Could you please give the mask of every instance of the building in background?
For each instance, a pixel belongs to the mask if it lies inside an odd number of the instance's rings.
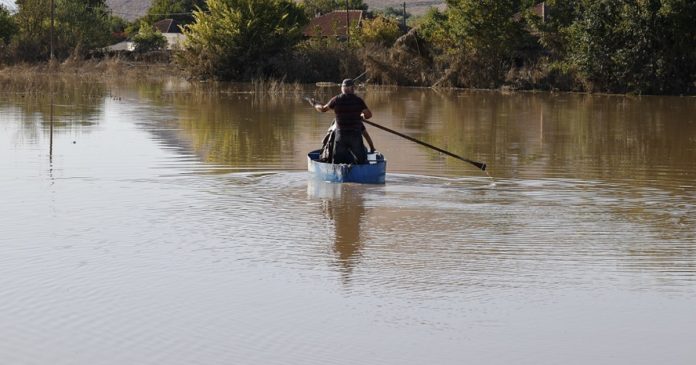
[[[356,29],[360,27],[365,13],[361,10],[337,10],[330,13],[318,16],[310,20],[310,22],[305,28],[303,34],[308,37],[335,37],[339,39],[347,39],[353,31],[349,29]],[[347,24],[351,25],[348,28]]]
[[[175,49],[179,47],[183,41],[185,37],[182,33],[177,21],[173,19],[164,19],[157,22],[152,26],[156,29],[164,36],[167,41],[167,49],[170,50]]]

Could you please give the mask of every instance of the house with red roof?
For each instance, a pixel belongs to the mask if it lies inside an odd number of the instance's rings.
[[[307,37],[335,37],[341,39],[345,39],[349,37],[353,29],[359,28],[364,17],[364,10],[336,10],[336,11],[315,17],[310,22],[305,28],[303,33]]]

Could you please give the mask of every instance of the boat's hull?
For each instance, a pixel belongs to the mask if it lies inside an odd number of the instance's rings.
[[[308,170],[313,178],[330,182],[345,183],[349,182],[371,184],[384,184],[386,173],[386,161],[382,155],[378,154],[377,160],[373,163],[365,164],[336,164],[326,163],[318,161],[320,150],[316,150],[308,153]]]

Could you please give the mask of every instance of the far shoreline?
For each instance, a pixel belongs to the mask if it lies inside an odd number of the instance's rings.
[[[61,62],[53,61],[29,64],[25,63],[12,65],[0,64],[0,80],[26,80],[38,77],[74,77],[105,81],[112,79],[129,78],[154,81],[159,80],[176,79],[194,84],[203,84],[212,82],[248,84],[270,84],[277,88],[283,88],[282,84],[292,89],[300,85],[315,85],[315,82],[288,82],[281,80],[223,81],[193,79],[173,62],[138,61],[114,57],[97,60],[68,60]],[[651,96],[674,97],[696,97],[696,95],[686,94],[647,94],[596,92],[564,90],[552,88],[548,90],[542,89],[530,89],[514,88],[506,85],[496,89],[449,87],[427,86],[412,86],[392,84],[369,84],[369,87],[384,88],[394,87],[412,89],[428,89],[446,91],[491,92],[504,94],[531,93],[566,94],[576,94],[596,96],[615,96],[632,97]]]
[[[28,78],[38,76],[63,76],[72,75],[107,79],[113,77],[144,77],[148,79],[159,79],[172,77],[186,79],[186,75],[175,64],[168,62],[149,62],[128,60],[120,58],[106,58],[99,60],[89,60],[79,61],[67,60],[63,62],[52,61],[32,64],[24,63],[13,65],[0,65],[0,76],[9,79]]]

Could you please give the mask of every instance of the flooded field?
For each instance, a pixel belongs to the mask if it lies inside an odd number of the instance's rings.
[[[388,160],[387,184],[376,186],[314,182],[306,174],[306,152],[318,148],[332,115],[315,113],[301,98],[306,95],[327,101],[338,89],[313,87],[273,92],[249,85],[192,85],[179,81],[100,84],[64,80],[48,84],[4,83],[0,99],[0,364],[651,364],[692,364],[696,356],[696,238],[696,99],[680,97],[635,97],[567,94],[482,92],[379,88],[359,89],[374,114],[373,121],[464,157],[488,163],[491,177],[467,164],[375,128],[369,129],[375,144]]]

